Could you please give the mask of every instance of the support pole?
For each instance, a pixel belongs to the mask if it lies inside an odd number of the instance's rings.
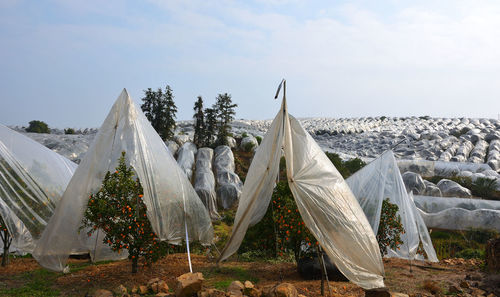
[[[193,272],[192,267],[190,252],[189,241],[188,230],[187,225],[187,221],[185,218],[185,226],[186,240],[186,244],[188,257],[189,269],[191,273]]]
[[[318,244],[318,258],[322,267],[322,276],[321,289],[321,293],[324,297],[324,279],[326,279],[328,291],[328,294],[331,294],[331,290],[329,282],[328,276],[324,259],[323,254],[324,254],[320,246]]]

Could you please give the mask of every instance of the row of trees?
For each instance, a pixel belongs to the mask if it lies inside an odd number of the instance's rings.
[[[230,136],[230,125],[229,125],[234,118],[235,113],[234,109],[238,106],[232,103],[231,95],[227,93],[223,94],[219,94],[216,98],[216,103],[210,108],[203,108],[203,100],[200,95],[194,105],[194,115],[193,117],[195,121],[194,126],[194,143],[199,147],[217,145],[228,145],[227,137]],[[216,136],[216,142],[213,141]]]
[[[217,95],[216,102],[209,108],[204,108],[203,97],[199,95],[194,105],[194,143],[200,147],[227,144],[227,138],[230,134],[230,122],[234,120],[236,104],[232,103],[231,94],[225,93]],[[155,92],[150,88],[144,91],[145,95],[142,99],[143,103],[141,107],[146,116],[163,140],[167,140],[173,138],[176,127],[176,120],[177,106],[175,105],[173,93],[171,88],[168,84],[164,90],[158,88]]]

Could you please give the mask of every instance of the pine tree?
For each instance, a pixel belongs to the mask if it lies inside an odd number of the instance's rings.
[[[214,106],[217,113],[217,128],[218,132],[217,135],[217,145],[227,145],[227,137],[229,134],[230,127],[229,125],[234,119],[235,112],[234,110],[237,106],[237,104],[233,104],[231,98],[230,94],[225,93],[223,94],[219,94],[216,99],[217,100]]]
[[[203,101],[201,96],[198,96],[198,100],[195,102],[194,109],[195,114],[194,114],[193,118],[195,119],[194,128],[194,144],[198,146],[199,147],[203,146],[205,139],[205,120],[203,108]]]
[[[175,121],[177,108],[173,100],[172,90],[168,84],[164,93],[160,88],[156,91],[154,91],[150,88],[144,91],[145,95],[142,99],[143,103],[141,108],[153,127],[158,133],[163,140],[172,138],[174,134],[176,125]]]
[[[204,142],[204,146],[212,146],[212,141],[214,136],[215,136],[217,128],[217,114],[215,109],[213,108],[206,108],[205,111],[205,123]]]
[[[166,111],[165,134],[165,139],[169,139],[173,138],[175,132],[176,126],[176,120],[175,122],[177,109],[173,99],[175,97],[173,96],[171,87],[168,84],[164,95],[164,100],[166,107]]]
[[[165,109],[162,102],[163,93],[160,87],[157,91],[153,91],[150,87],[146,90],[144,90],[145,95],[142,99],[143,103],[141,106],[141,108],[147,118],[150,122],[153,127],[162,138],[165,139],[164,133],[165,125]]]

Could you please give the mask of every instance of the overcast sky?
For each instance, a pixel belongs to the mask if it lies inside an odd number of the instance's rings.
[[[206,105],[212,105],[218,93],[228,92],[238,105],[236,118],[255,119],[273,118],[280,104],[272,99],[280,78],[286,77],[289,112],[297,117],[415,116],[426,115],[444,117],[459,116],[497,118],[500,111],[500,1],[411,1],[340,1],[262,0],[249,1],[165,0],[139,1],[92,0],[70,1],[65,0],[41,1],[0,0],[0,123],[10,125],[26,125],[32,119],[44,120],[52,127],[99,127],[122,89],[126,87],[138,104],[145,89],[171,86],[178,106],[178,119],[191,119],[196,96],[202,95]]]

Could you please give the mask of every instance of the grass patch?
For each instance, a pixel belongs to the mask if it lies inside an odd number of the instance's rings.
[[[484,259],[486,242],[491,238],[495,238],[499,235],[496,231],[480,230],[457,231],[445,230],[433,230],[430,235],[437,255],[439,259],[443,259],[456,257],[465,258],[471,258]]]
[[[226,290],[229,285],[234,281],[238,280],[242,282],[248,280],[255,284],[259,282],[258,278],[250,273],[246,268],[237,266],[229,266],[224,267],[216,267],[204,270],[203,274],[208,284],[220,290]]]
[[[30,296],[39,297],[44,297],[59,296],[61,292],[57,289],[52,288],[53,285],[59,273],[52,272],[44,269],[39,269],[29,272],[23,273],[16,277],[23,280],[27,280],[28,281],[21,286],[13,288],[4,288],[0,289],[0,296],[11,296],[26,297]]]
[[[74,273],[84,269],[89,266],[94,265],[102,265],[111,263],[115,262],[114,260],[110,260],[100,261],[93,263],[89,261],[77,263],[70,263],[68,264],[71,273]]]

